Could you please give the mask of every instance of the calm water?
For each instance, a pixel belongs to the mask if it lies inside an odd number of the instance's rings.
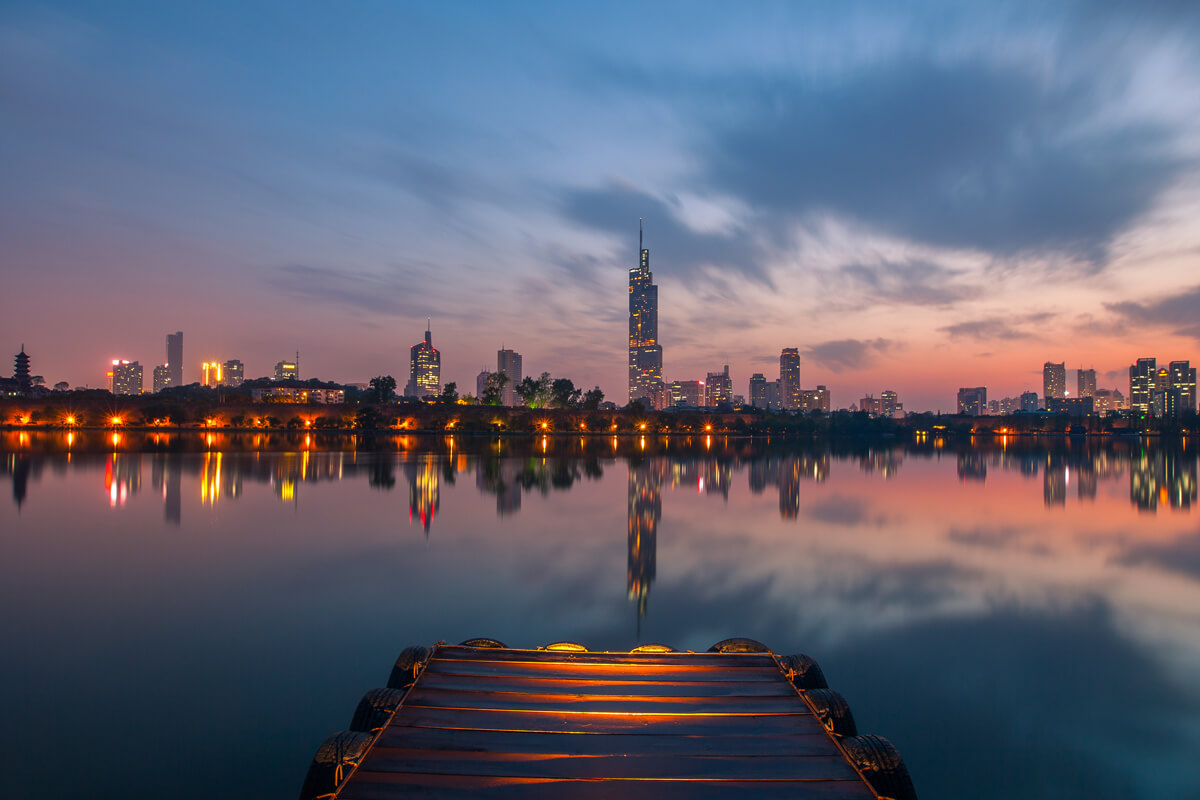
[[[718,439],[683,440],[388,438],[373,442],[294,436],[108,435],[0,433],[7,500],[0,504],[0,797],[294,798],[317,743],[348,722],[360,694],[384,682],[402,647],[486,635],[519,647],[572,638],[596,649],[625,649],[650,640],[696,650],[733,634],[755,637],[781,652],[808,652],[850,702],[861,731],[887,735],[906,758],[922,798],[1200,798],[1200,534],[1195,443],[1015,441],[958,447],[933,441],[829,449]]]

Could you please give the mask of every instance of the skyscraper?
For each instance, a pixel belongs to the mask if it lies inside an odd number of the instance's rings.
[[[160,392],[172,385],[170,375],[171,368],[166,365],[159,365],[154,367],[153,374],[153,391],[156,393]]]
[[[420,397],[428,395],[437,395],[441,393],[440,376],[440,353],[431,345],[431,331],[428,319],[423,342],[413,345],[410,349],[410,378],[405,390],[405,395],[411,397]]]
[[[1197,406],[1196,383],[1196,368],[1191,367],[1188,360],[1169,362],[1168,415],[1178,417],[1188,412],[1195,411]]]
[[[1061,399],[1065,397],[1066,376],[1065,363],[1044,362],[1043,377],[1044,389],[1043,396],[1046,400],[1048,408],[1050,399]]]
[[[299,379],[298,358],[298,353],[297,358],[293,361],[284,360],[279,362],[275,365],[273,379],[276,381]]]
[[[1095,369],[1077,369],[1077,397],[1090,397],[1094,396],[1096,389],[1096,373]]]
[[[167,357],[166,364],[170,386],[183,386],[183,335],[181,331],[173,334],[167,334]]]
[[[724,365],[723,371],[718,373],[709,372],[705,384],[705,405],[711,407],[732,402],[732,381],[730,377],[728,365]]]
[[[240,360],[232,359],[225,362],[222,369],[223,377],[222,381],[225,386],[234,387],[240,387],[244,380],[244,365]]]
[[[1142,358],[1130,367],[1130,387],[1129,406],[1130,410],[1149,415],[1157,370],[1155,358]]]
[[[767,382],[763,373],[754,373],[751,377],[749,383],[749,393],[750,405],[757,408],[764,409],[768,408],[767,391]]]
[[[800,408],[800,358],[798,348],[783,348],[780,357],[780,404],[783,409],[792,410]]]
[[[497,352],[497,371],[506,375],[508,380],[504,385],[501,392],[501,406],[515,406],[515,388],[521,381],[523,377],[522,370],[522,355],[510,349],[502,349]]]
[[[957,402],[959,415],[980,416],[984,414],[987,406],[986,387],[965,387],[958,390]]]
[[[663,353],[657,337],[658,311],[658,287],[653,282],[653,277],[649,267],[649,251],[643,247],[642,227],[639,220],[639,266],[629,269],[629,350],[628,354],[629,402],[642,398],[663,397],[662,376]]]
[[[142,366],[136,361],[112,360],[112,385],[111,390],[114,395],[136,395],[141,393],[143,389],[143,373]]]

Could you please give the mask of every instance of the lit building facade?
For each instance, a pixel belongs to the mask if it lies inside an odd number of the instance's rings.
[[[201,363],[201,385],[205,387],[214,387],[222,385],[223,377],[223,365],[215,361],[207,361]]]
[[[509,407],[517,406],[515,388],[523,380],[523,360],[520,354],[510,349],[502,349],[497,352],[497,372],[505,374],[508,378],[501,391],[501,405]]]
[[[831,410],[831,402],[830,393],[825,385],[818,385],[814,390],[801,390],[799,410],[806,412],[819,411],[827,413]]]
[[[1045,362],[1043,369],[1043,397],[1048,401],[1055,398],[1064,398],[1066,390],[1066,377],[1065,362],[1061,363]]]
[[[671,406],[699,407],[704,405],[705,387],[704,381],[673,381],[669,386]]]
[[[275,366],[273,379],[276,381],[291,380],[295,380],[299,379],[298,356],[295,361],[285,360],[278,362]]]
[[[1090,397],[1094,396],[1097,386],[1095,369],[1077,369],[1077,397]]]
[[[1152,397],[1157,371],[1156,358],[1140,358],[1129,369],[1130,380],[1129,409],[1135,412],[1146,414],[1150,414]]]
[[[881,393],[880,400],[881,407],[880,414],[890,417],[903,410],[903,408],[898,399],[898,393],[892,390],[885,390]]]
[[[1175,417],[1180,417],[1190,412],[1194,412],[1197,407],[1196,382],[1196,368],[1190,366],[1189,360],[1171,361],[1168,370],[1169,374],[1167,394],[1167,415]]]
[[[767,392],[767,381],[765,377],[762,373],[754,373],[751,377],[749,383],[749,389],[750,405],[755,408],[768,409]]]
[[[232,359],[225,362],[222,367],[222,381],[225,386],[234,387],[240,387],[244,380],[244,365],[240,360]]]
[[[441,393],[440,370],[440,353],[432,346],[430,326],[427,322],[424,341],[410,347],[410,376],[404,395],[411,397],[422,397],[428,395],[437,395]]]
[[[143,390],[143,370],[138,361],[113,360],[111,373],[112,377],[111,391],[115,395],[134,395],[141,394]]]
[[[724,365],[723,372],[717,373],[708,372],[705,384],[705,406],[714,407],[723,404],[731,404],[733,399],[732,381],[730,377],[728,365]]]
[[[987,406],[986,387],[974,387],[968,388],[964,387],[958,390],[957,398],[958,414],[972,416],[979,416],[983,415]]]
[[[173,385],[171,381],[171,370],[169,365],[157,365],[153,371],[153,390],[156,394]]]
[[[653,277],[649,267],[649,250],[643,247],[642,232],[639,224],[639,265],[629,270],[629,347],[628,356],[629,402],[643,398],[653,401],[657,396],[661,407],[665,386],[662,380],[663,352],[658,340],[658,287],[653,282]]]
[[[1038,395],[1034,392],[1023,392],[1020,397],[1020,411],[1028,413],[1033,413],[1039,411],[1039,400]]]
[[[801,408],[800,363],[799,348],[783,348],[780,357],[780,406],[787,411]]]

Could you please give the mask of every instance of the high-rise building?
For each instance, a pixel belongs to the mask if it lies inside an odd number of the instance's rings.
[[[831,400],[830,393],[825,385],[818,385],[815,390],[801,390],[799,410],[806,412],[819,411],[827,413],[831,410]]]
[[[131,362],[117,359],[112,361],[112,383],[111,390],[114,395],[138,395],[143,391],[143,371],[141,365],[136,361]]]
[[[1038,395],[1034,392],[1023,392],[1020,397],[1020,411],[1028,413],[1033,413],[1039,411],[1039,400]]]
[[[868,395],[860,400],[859,405],[859,410],[864,411],[873,417],[878,416],[882,413],[882,402],[880,398],[876,398],[870,395]]]
[[[413,345],[410,349],[410,376],[404,395],[411,397],[421,397],[441,394],[440,371],[440,353],[432,346],[430,325],[427,319],[427,328],[423,342]]]
[[[705,387],[704,381],[673,381],[669,387],[671,406],[699,407],[704,405]]]
[[[156,393],[160,392],[172,385],[171,380],[171,370],[169,366],[165,365],[159,365],[154,367],[153,374],[153,391]]]
[[[729,372],[729,365],[724,365],[723,371],[718,373],[709,372],[705,384],[705,405],[711,407],[732,402],[732,383]]]
[[[17,391],[21,394],[29,394],[32,389],[32,381],[30,373],[30,357],[25,353],[23,343],[19,352],[14,356],[14,368],[13,379],[16,383],[17,387]]]
[[[890,417],[895,415],[897,411],[902,410],[902,406],[898,400],[898,394],[892,390],[884,390],[881,394],[880,400],[881,408],[880,414]]]
[[[653,282],[653,277],[649,267],[649,250],[643,247],[642,229],[639,221],[639,265],[629,270],[629,350],[628,354],[629,402],[643,398],[651,400],[655,397],[663,395],[662,380],[663,350],[658,341],[658,287]]]
[[[1065,362],[1061,363],[1045,362],[1043,369],[1043,380],[1044,388],[1043,397],[1048,401],[1053,398],[1064,398],[1066,390],[1066,377]]]
[[[1097,386],[1095,369],[1077,369],[1077,397],[1090,397],[1094,396]]]
[[[765,376],[761,373],[754,373],[751,377],[749,383],[749,389],[750,405],[755,408],[768,409],[767,396],[767,382]]]
[[[275,381],[292,380],[299,379],[298,357],[294,360],[284,360],[279,362],[275,365],[273,378]]]
[[[183,333],[180,331],[166,336],[167,341],[166,346],[167,352],[165,365],[168,371],[170,386],[184,386],[183,369]]]
[[[1157,370],[1155,358],[1142,358],[1129,368],[1130,383],[1129,410],[1149,415]]]
[[[201,369],[201,385],[205,387],[215,387],[223,384],[223,365],[215,361],[202,362]]]
[[[1180,417],[1189,412],[1195,411],[1197,407],[1196,382],[1196,368],[1190,366],[1189,360],[1171,361],[1169,367],[1169,381],[1167,397],[1167,415],[1175,417]]]
[[[783,409],[794,410],[801,407],[800,396],[801,391],[800,382],[800,358],[798,348],[783,348],[780,357],[780,404]]]
[[[970,388],[959,388],[957,397],[958,413],[962,415],[973,416],[980,416],[984,414],[987,406],[986,387],[974,387]]]
[[[231,387],[240,387],[244,380],[244,365],[240,360],[232,359],[225,362],[222,367],[223,385]]]
[[[493,373],[487,369],[483,369],[477,376],[476,381],[476,399],[481,402],[487,387],[488,381],[490,377]]]
[[[522,365],[522,355],[510,349],[502,349],[497,352],[497,372],[505,374],[508,379],[501,390],[501,406],[517,406],[515,388],[523,380]]]

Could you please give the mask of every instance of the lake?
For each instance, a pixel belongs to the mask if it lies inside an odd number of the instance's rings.
[[[808,652],[850,704],[860,731],[888,737],[904,755],[921,798],[1200,798],[1200,518],[1197,514],[1197,449],[1194,441],[998,438],[817,444],[716,437],[486,437],[11,431],[0,433],[0,457],[10,499],[0,503],[0,709],[0,796],[16,798],[294,798],[317,744],[347,724],[360,695],[385,681],[404,646],[487,636],[521,648],[572,639],[595,649],[623,649],[651,641],[699,651],[728,636],[752,636],[781,653]]]

